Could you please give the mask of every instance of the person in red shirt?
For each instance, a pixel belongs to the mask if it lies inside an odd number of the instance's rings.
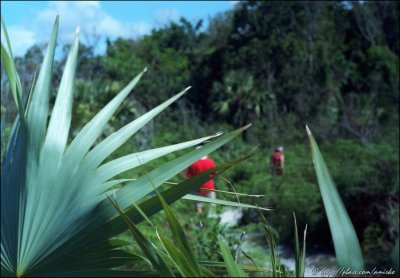
[[[272,169],[276,176],[277,175],[282,175],[284,172],[284,159],[283,148],[282,146],[278,146],[275,151],[271,156],[271,165]]]
[[[185,173],[187,178],[189,178],[197,175],[205,171],[215,167],[215,165],[214,161],[210,158],[206,156],[204,156],[199,160],[194,163],[190,166],[187,169]],[[211,179],[210,180],[202,184],[194,193],[200,196],[216,199],[216,195],[215,191],[208,191],[211,190],[215,190],[214,181],[215,180]],[[196,209],[197,213],[202,213],[203,209],[202,204],[201,202],[197,202],[196,205]],[[202,190],[202,188],[208,189],[210,190]]]

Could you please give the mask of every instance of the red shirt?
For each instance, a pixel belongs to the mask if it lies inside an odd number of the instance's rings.
[[[271,157],[272,165],[278,167],[282,167],[282,164],[283,154],[279,152],[274,152]]]
[[[186,173],[188,177],[192,177],[197,175],[205,171],[215,167],[215,163],[212,159],[207,157],[208,158],[198,160],[194,163],[188,168]],[[210,180],[206,182],[202,185],[200,187],[214,190],[215,189],[214,185],[214,181],[215,180],[211,179]],[[197,192],[204,195],[210,192],[211,191],[202,190],[198,189]]]

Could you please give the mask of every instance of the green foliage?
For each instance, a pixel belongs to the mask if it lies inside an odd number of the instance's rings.
[[[293,212],[294,222],[295,243],[295,273],[296,277],[304,277],[305,267],[306,247],[306,237],[307,225],[304,231],[304,235],[303,246],[302,252],[300,254],[300,248],[297,225],[295,214]]]
[[[263,215],[260,212],[260,215],[262,222],[264,226],[266,236],[268,243],[270,259],[270,262],[272,270],[272,276],[275,277],[285,277],[286,273],[285,266],[280,263],[280,258],[278,253],[276,250],[276,240],[275,235],[269,224],[267,222]]]
[[[376,224],[371,224],[366,228],[364,229],[363,236],[364,239],[362,243],[363,253],[366,257],[370,258],[374,257],[377,252],[385,254],[390,254],[393,247],[386,239],[385,232]],[[381,257],[378,262],[384,265],[387,258]],[[371,261],[368,263],[376,263]]]
[[[266,106],[268,95],[258,92],[255,87],[253,77],[246,72],[232,71],[225,75],[225,77],[222,84],[217,82],[214,85],[212,91],[218,99],[212,99],[213,110],[215,111],[217,115],[221,116],[228,121],[236,125],[242,125],[249,122],[252,122],[266,110]]]
[[[154,71],[149,73],[147,77],[143,81],[143,89],[139,88],[138,99],[147,106],[152,106],[157,103],[166,96],[167,92],[176,90],[188,83],[189,71],[189,61],[185,54],[180,53],[177,49],[171,46],[162,46],[162,42],[158,42],[157,34],[161,36],[161,33],[167,33],[170,29],[163,29],[150,36],[145,37],[141,43],[128,40],[119,39],[114,42],[109,42],[107,49],[107,56],[104,57],[103,62],[105,67],[105,71],[111,79],[126,81],[127,74],[131,72],[150,65]]]
[[[169,224],[174,243],[164,234],[159,232],[146,216],[144,212],[140,211],[142,215],[153,228],[163,249],[159,248],[144,236],[129,217],[128,214],[122,211],[117,203],[111,199],[110,200],[127,224],[147,259],[156,270],[158,275],[176,276],[173,273],[178,272],[181,276],[200,277],[205,276],[212,277],[219,273],[218,267],[224,267],[223,273],[228,273],[230,277],[246,277],[246,274],[234,260],[229,248],[224,242],[222,238],[218,236],[218,242],[220,247],[220,251],[225,262],[225,265],[221,265],[218,261],[198,261],[180,224],[167,203],[169,191],[177,190],[182,191],[183,188],[186,192],[189,184],[197,185],[196,179],[205,179],[211,172],[217,169],[211,169],[200,174],[194,177],[190,180],[182,183],[175,188],[170,189],[161,193],[154,187],[157,195],[153,199],[158,197],[165,213],[166,218]],[[218,170],[227,168],[239,162],[241,160],[217,167]],[[246,268],[247,271],[262,271],[257,269],[253,270]],[[140,210],[136,205],[135,209]],[[193,186],[188,187],[193,190]],[[208,268],[213,265],[213,268]]]
[[[308,243],[332,247],[328,224],[322,210],[323,206],[303,130],[304,123],[310,124],[320,139],[319,145],[360,240],[367,266],[388,263],[392,245],[398,236],[399,152],[399,2],[293,2],[282,5],[278,2],[250,1],[238,3],[233,9],[210,18],[207,28],[202,28],[202,20],[192,23],[185,19],[164,26],[143,37],[134,40],[121,38],[108,42],[106,54],[94,55],[95,45],[80,45],[74,92],[69,144],[87,122],[111,100],[130,80],[132,74],[148,66],[151,70],[143,77],[132,95],[126,97],[95,141],[95,145],[169,97],[171,92],[175,92],[188,85],[194,86],[184,99],[171,104],[171,111],[162,117],[151,121],[103,161],[108,162],[130,153],[190,140],[197,136],[204,136],[252,122],[252,131],[230,144],[223,146],[211,156],[219,164],[250,152],[256,145],[261,144],[254,158],[243,162],[240,166],[227,171],[224,175],[238,192],[266,195],[257,199],[259,205],[275,209],[267,218],[283,244],[293,244],[292,211],[296,213],[299,228],[308,223]],[[12,53],[2,49],[1,73],[2,103],[1,111],[2,153],[7,149],[6,145],[15,117],[19,112],[14,102],[27,102],[33,79],[45,54],[45,45],[35,45],[22,57],[12,57]],[[224,232],[215,219],[186,219],[192,210],[191,202],[177,203],[177,218],[182,221],[190,240],[208,242],[209,238],[197,234],[200,220],[208,230],[216,234]],[[134,179],[186,154],[184,150],[165,155],[140,167],[117,174],[114,179]],[[282,177],[272,176],[268,167],[270,154],[277,145],[285,146],[286,172]],[[69,49],[69,45],[63,47],[63,58],[53,63],[53,80],[50,91],[50,111],[62,76]],[[248,231],[258,219],[255,211],[246,209],[239,229]],[[216,178],[217,189],[232,190],[231,185],[221,178]],[[13,74],[12,63],[18,71],[22,92]],[[238,239],[228,236],[227,241],[232,248]],[[224,195],[224,200],[237,201],[233,195]],[[165,223],[163,219],[156,216],[154,222]],[[212,247],[217,244],[217,238],[209,241]],[[10,84],[6,79],[6,74],[11,74]],[[240,197],[240,201],[247,201],[249,197]],[[175,177],[171,181],[180,182],[179,178]]]
[[[162,258],[161,251],[155,248],[152,244],[140,231],[136,226],[123,212],[119,207],[117,203],[110,199],[110,200],[114,206],[118,211],[128,225],[129,228],[136,241],[140,247],[143,251],[146,257],[158,272],[160,274],[163,276],[167,276],[174,277],[173,273],[170,268],[167,264]]]
[[[241,269],[239,265],[235,263],[234,259],[227,245],[224,243],[222,238],[220,236],[219,241],[219,243],[222,253],[228,272],[229,276],[232,277],[247,277],[246,273]]]

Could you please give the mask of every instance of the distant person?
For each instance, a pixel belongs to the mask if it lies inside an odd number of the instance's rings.
[[[284,172],[284,159],[283,148],[282,146],[278,146],[275,151],[271,156],[271,166],[272,170],[275,175],[282,175]]]
[[[205,156],[200,159],[187,168],[185,172],[187,178],[189,178],[197,175],[203,172],[215,167],[215,165],[214,161],[210,158],[206,156]],[[195,192],[195,194],[201,196],[210,198],[215,199],[217,194],[213,191],[204,190],[200,189],[203,188],[211,190],[215,190],[214,184],[214,180],[210,178],[210,180],[202,184]],[[203,209],[202,202],[197,202],[196,205],[196,212],[198,213],[202,213]],[[200,148],[202,147],[197,147]]]

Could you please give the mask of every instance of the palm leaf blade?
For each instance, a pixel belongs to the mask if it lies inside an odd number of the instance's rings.
[[[7,29],[5,25],[2,16],[1,18],[1,27],[4,32],[8,48],[10,54],[7,53],[2,43],[1,46],[1,57],[3,58],[4,66],[7,75],[9,79],[10,84],[10,88],[16,105],[21,117],[24,118],[24,113],[22,97],[22,88],[19,76],[18,75],[15,64],[10,41]]]
[[[113,205],[117,210],[124,220],[128,226],[131,232],[137,241],[137,242],[147,257],[151,262],[156,269],[163,275],[168,276],[174,276],[171,270],[161,257],[159,255],[155,247],[151,243],[140,231],[136,226],[124,213],[115,202],[109,199]]]
[[[163,165],[163,166],[150,172],[147,177],[142,177],[135,181],[127,185],[116,193],[120,206],[124,209],[131,203],[141,198],[150,193],[152,189],[148,181],[149,178],[155,186],[156,188],[185,169],[200,158],[215,150],[241,133],[249,127],[249,125],[222,136],[210,143],[209,143],[200,149],[195,150],[172,161]]]
[[[95,115],[91,121],[84,126],[68,147],[65,154],[66,168],[71,167],[81,161],[87,152],[95,141],[100,135],[107,123],[123,101],[133,89],[137,84],[143,75],[147,71],[146,69],[139,74],[129,82],[123,90],[117,95],[99,112]]]
[[[137,131],[141,128],[172,103],[182,96],[190,87],[171,98],[145,114],[123,127],[119,130],[109,136],[96,146],[88,155],[86,159],[88,164],[97,166],[114,151],[120,146],[124,143]]]
[[[55,103],[50,120],[43,148],[43,156],[46,156],[47,162],[48,160],[49,173],[55,172],[64,152],[67,141],[71,120],[71,115],[73,96],[73,86],[79,47],[79,34],[77,30],[74,42],[70,50],[62,77],[60,85]]]
[[[170,153],[194,146],[212,138],[216,136],[209,136],[202,138],[177,144],[159,148],[145,151],[138,153],[131,154],[114,160],[107,163],[99,167],[96,171],[98,176],[101,181],[107,180],[121,173],[134,168],[145,164],[150,161]]]
[[[364,264],[360,245],[355,230],[345,207],[335,185],[316,142],[307,126],[306,127],[311,146],[313,161],[325,209],[327,215],[330,228],[334,244],[336,255],[338,262],[341,267],[349,267],[353,270],[363,270]]]

